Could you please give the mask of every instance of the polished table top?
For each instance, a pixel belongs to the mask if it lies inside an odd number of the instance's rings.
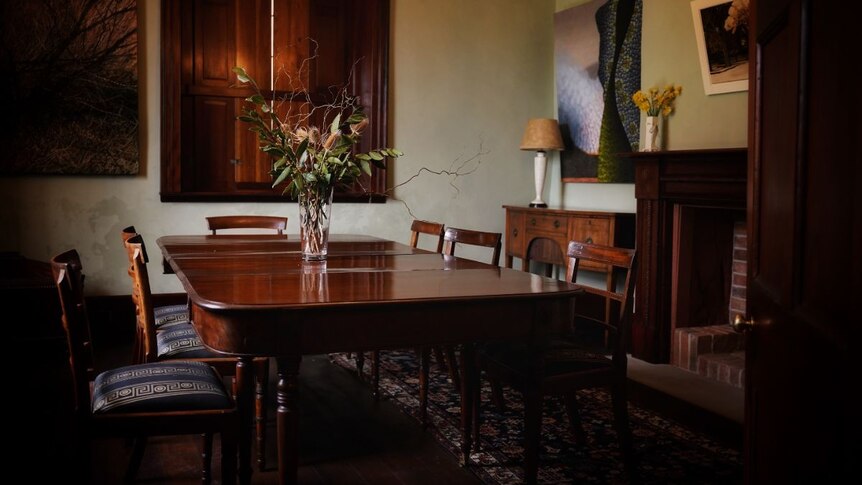
[[[297,235],[199,235],[191,236],[165,236],[158,239],[166,267],[177,274],[189,296],[192,321],[208,348],[239,356],[237,384],[241,414],[250,420],[251,380],[244,374],[250,367],[250,355],[277,356],[279,379],[277,399],[280,483],[295,483],[298,464],[298,437],[297,380],[302,354],[464,343],[496,339],[537,340],[554,327],[568,324],[578,288],[567,282],[436,253],[369,236],[331,235],[326,262],[303,262]],[[471,393],[462,387],[462,432],[464,461],[470,449]],[[463,386],[476,385],[478,378],[472,365],[471,347],[462,348]],[[251,476],[247,447],[240,446],[240,480],[247,484]],[[240,436],[243,443],[249,443],[249,426]]]
[[[207,345],[219,351],[241,354],[274,355],[349,350],[358,344],[393,346],[423,343],[445,343],[478,337],[487,332],[487,321],[463,322],[459,327],[475,325],[475,333],[464,328],[453,329],[451,335],[439,335],[434,342],[410,341],[412,335],[403,320],[422,321],[429,315],[415,315],[417,307],[442,309],[468,306],[477,311],[481,308],[513,306],[512,318],[532,308],[512,303],[519,300],[556,299],[572,297],[577,290],[569,283],[531,274],[413,248],[404,244],[368,236],[333,235],[330,241],[328,261],[304,262],[301,258],[298,237],[294,235],[245,235],[241,236],[197,235],[193,236],[165,236],[158,240],[166,262],[178,276],[193,303],[193,319]],[[339,349],[342,339],[335,335],[316,341],[321,325],[332,325],[334,330],[347,330],[356,337],[343,343],[353,347]],[[365,335],[356,327],[364,320],[366,326],[378,328],[386,321],[403,322],[388,335]],[[301,327],[302,332],[293,336],[304,340],[300,348],[293,348],[297,342],[277,344],[285,326]],[[370,321],[362,313],[352,314],[363,308],[389,308]],[[498,332],[489,332],[503,338],[511,336],[505,329],[509,324],[497,321]],[[254,321],[247,321],[250,312],[256,313]],[[307,315],[316,309],[313,322]],[[442,321],[435,326],[451,326]]]

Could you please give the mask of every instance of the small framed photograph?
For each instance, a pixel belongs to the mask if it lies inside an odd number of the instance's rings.
[[[693,0],[691,4],[692,14],[704,88],[706,95],[743,91],[748,89],[748,77],[749,70],[748,61],[749,43],[748,38],[749,0]]]

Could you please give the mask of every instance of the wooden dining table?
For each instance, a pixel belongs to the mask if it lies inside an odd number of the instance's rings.
[[[241,432],[240,481],[248,484],[251,479],[250,455],[252,390],[251,359],[259,355],[277,359],[277,440],[280,483],[296,483],[299,452],[298,374],[303,355],[376,349],[409,348],[428,345],[462,345],[462,460],[466,464],[472,444],[471,430],[473,408],[471,387],[479,384],[470,343],[502,339],[533,341],[569,321],[578,289],[568,282],[414,248],[401,243],[365,235],[330,235],[328,259],[320,262],[302,261],[298,235],[171,235],[158,238],[166,271],[174,272],[188,294],[191,320],[206,346],[218,352],[237,356],[237,404],[246,424]]]

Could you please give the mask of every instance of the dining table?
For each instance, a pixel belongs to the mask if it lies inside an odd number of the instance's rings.
[[[502,339],[534,342],[570,321],[578,288],[564,281],[416,248],[402,243],[368,235],[330,234],[327,259],[320,261],[303,261],[297,234],[222,234],[218,235],[168,235],[158,238],[165,270],[176,275],[188,295],[190,318],[205,345],[213,351],[237,357],[237,405],[246,425],[240,432],[239,482],[251,483],[250,451],[252,410],[252,358],[259,356],[274,357],[277,365],[276,408],[279,484],[296,483],[299,460],[299,371],[303,355],[408,348],[436,345],[461,345],[462,383],[461,396],[461,461],[467,465],[472,444],[473,392],[478,382],[472,344]]]

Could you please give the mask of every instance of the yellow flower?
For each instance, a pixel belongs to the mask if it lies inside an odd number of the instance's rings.
[[[648,95],[640,90],[636,91],[632,96],[632,100],[640,110],[645,112],[649,116],[657,116],[660,114],[667,117],[673,110],[673,103],[676,98],[681,95],[682,90],[682,86],[669,84],[660,92],[657,87],[652,87],[647,91]]]

